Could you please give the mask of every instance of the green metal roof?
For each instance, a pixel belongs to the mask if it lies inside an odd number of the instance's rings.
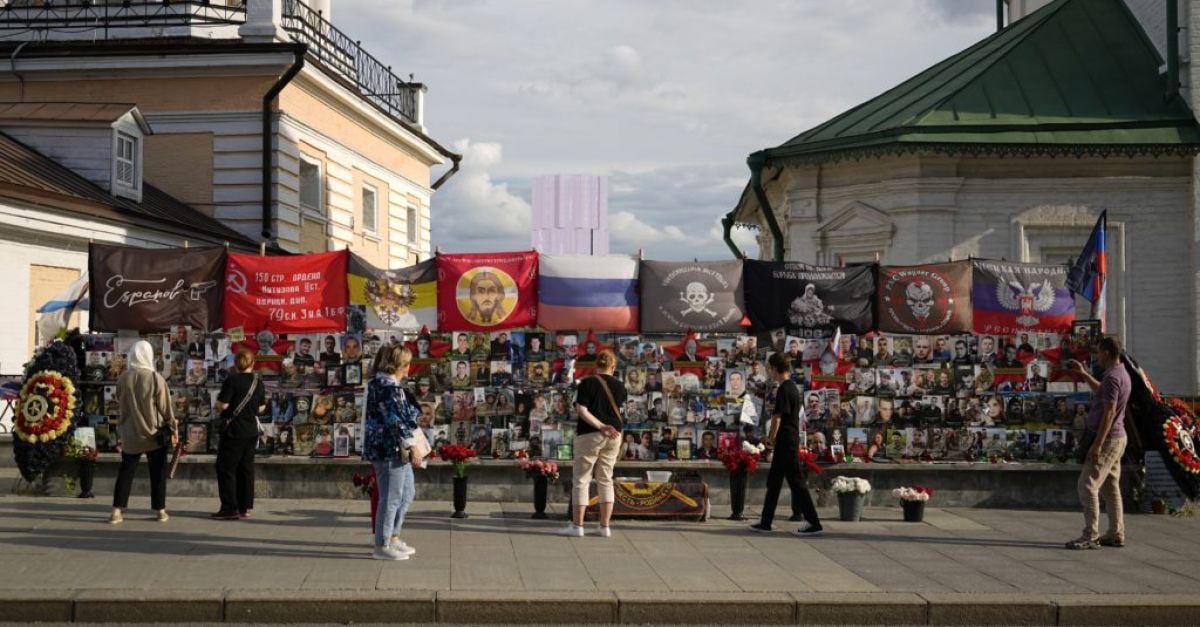
[[[1162,59],[1122,0],[1058,0],[967,49],[939,63],[877,97],[762,153],[768,159],[794,157],[829,158],[829,153],[903,149],[932,144],[950,150],[991,151],[1006,146],[1025,146],[1037,152],[1089,152],[1110,145],[1118,152],[1167,150],[1196,152],[1200,131],[1189,107],[1177,94],[1167,99],[1166,77],[1159,74]]]

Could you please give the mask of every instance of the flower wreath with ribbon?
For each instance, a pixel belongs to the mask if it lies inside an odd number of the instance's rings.
[[[64,435],[71,428],[76,400],[74,383],[60,372],[47,370],[36,373],[25,382],[20,395],[14,425],[14,433],[24,441],[33,444],[41,442],[50,442]]]
[[[1176,414],[1164,421],[1163,428],[1164,441],[1168,452],[1183,469],[1193,474],[1200,474],[1200,457],[1197,453],[1193,436],[1191,420]]]

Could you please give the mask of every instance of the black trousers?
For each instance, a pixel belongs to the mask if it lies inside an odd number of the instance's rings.
[[[253,509],[254,491],[254,463],[257,438],[241,439],[223,437],[219,440],[216,468],[221,513],[238,513]]]
[[[150,474],[151,498],[151,508],[156,511],[165,509],[166,493],[168,447],[163,447],[146,453]],[[117,478],[113,503],[113,507],[123,509],[127,508],[133,481],[141,457],[140,453],[136,454],[122,453],[122,459]]]
[[[799,508],[799,512],[809,524],[820,525],[818,514],[813,501],[804,483],[798,458],[796,454],[799,444],[798,438],[783,435],[778,441],[769,471],[761,518],[761,524],[768,527],[772,525],[779,497],[785,480],[788,484],[792,495],[793,511]]]

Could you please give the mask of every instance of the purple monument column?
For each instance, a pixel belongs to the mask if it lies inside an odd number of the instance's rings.
[[[609,238],[607,224],[607,181],[605,176],[573,175],[548,175],[534,178],[532,188],[532,247],[540,253],[554,254],[607,255],[609,251]]]

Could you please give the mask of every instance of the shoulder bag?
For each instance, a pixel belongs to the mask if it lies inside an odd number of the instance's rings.
[[[244,410],[255,394],[259,383],[259,376],[256,372],[253,376],[251,385],[246,394],[241,400],[234,410],[227,415],[222,417],[221,423],[217,425],[219,431],[223,434],[227,434],[234,421]]]
[[[618,422],[619,427],[623,429],[624,425],[624,421],[621,412],[613,394],[602,375],[593,375],[603,389],[615,416]]]

